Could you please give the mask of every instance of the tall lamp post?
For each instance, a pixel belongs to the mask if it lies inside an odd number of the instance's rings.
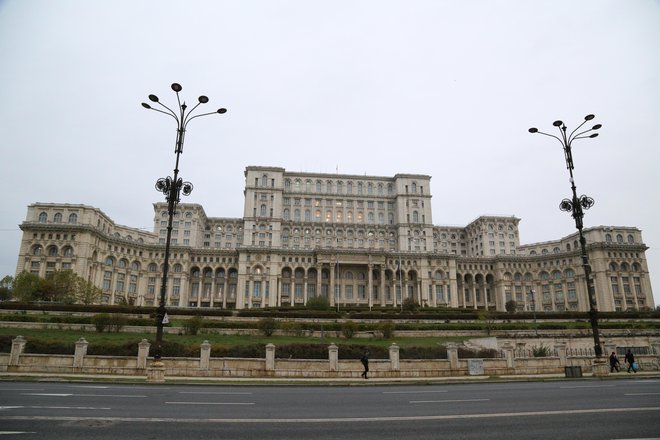
[[[573,174],[574,167],[572,155],[572,142],[579,139],[594,138],[599,135],[595,131],[601,128],[602,124],[597,124],[586,130],[578,132],[586,122],[593,120],[595,115],[591,114],[585,117],[583,122],[567,136],[567,126],[559,119],[552,124],[560,131],[560,137],[540,131],[536,128],[530,128],[528,132],[542,134],[557,139],[562,145],[565,154],[566,166],[569,171],[572,194],[572,199],[566,198],[562,200],[559,207],[561,211],[570,212],[575,221],[576,228],[578,229],[581,252],[581,256],[590,306],[589,313],[594,342],[594,351],[597,359],[602,357],[602,349],[599,336],[597,307],[593,282],[586,247],[586,240],[583,234],[583,223],[584,211],[594,206],[594,199],[585,195],[577,196],[576,186]]]
[[[179,83],[172,83],[171,88],[176,94],[178,107],[176,112],[160,102],[158,97],[152,93],[148,97],[150,101],[165,109],[165,110],[154,108],[149,104],[143,102],[141,105],[145,108],[173,117],[177,125],[177,131],[175,149],[176,159],[172,177],[159,178],[155,185],[156,190],[164,194],[168,205],[168,219],[164,261],[159,303],[156,316],[157,329],[154,356],[154,360],[160,362],[162,355],[163,320],[166,314],[165,306],[167,287],[167,279],[169,267],[170,243],[174,217],[177,205],[180,200],[180,195],[189,196],[193,189],[192,183],[183,181],[178,175],[180,156],[183,152],[183,147],[187,125],[192,119],[213,114],[222,114],[226,112],[226,108],[219,108],[217,111],[192,115],[197,107],[208,102],[209,98],[203,95],[198,97],[198,103],[189,110],[184,100],[183,104],[178,93],[183,89]]]

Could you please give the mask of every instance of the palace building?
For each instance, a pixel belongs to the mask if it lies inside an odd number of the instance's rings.
[[[589,305],[577,233],[551,241],[529,244],[519,243],[518,218],[511,216],[481,216],[464,227],[433,225],[429,175],[401,174],[389,177],[289,172],[282,168],[249,166],[245,170],[244,212],[242,218],[209,217],[201,205],[179,203],[173,224],[166,305],[188,307],[248,308],[304,305],[311,297],[324,296],[331,305],[400,306],[402,299],[411,298],[422,306],[504,310],[507,302],[513,299],[520,310],[557,311],[588,311]],[[73,204],[34,203],[28,207],[17,264],[17,274],[25,270],[45,277],[52,271],[71,269],[103,290],[102,303],[125,303],[149,306],[159,305],[168,216],[166,203],[154,203],[154,232],[118,225],[98,208]],[[584,229],[599,311],[607,311],[654,308],[653,298],[641,230],[634,227],[599,226]]]

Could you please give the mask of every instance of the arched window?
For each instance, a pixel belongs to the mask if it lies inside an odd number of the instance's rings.
[[[47,221],[48,216],[46,212],[41,212],[39,215],[38,219],[39,223],[46,223]]]
[[[295,209],[294,212],[294,221],[300,221],[301,219],[301,214],[300,209]]]
[[[439,270],[438,269],[435,273],[435,279],[438,280],[438,281],[442,279],[442,272]]]
[[[306,211],[305,209],[305,215],[304,213],[305,221],[307,222],[311,221],[311,211],[307,209]]]
[[[621,265],[621,271],[624,272],[628,272],[629,270],[629,265],[625,262],[624,261]]]
[[[107,257],[105,260],[105,265],[108,266],[114,266],[114,261],[115,261],[113,257]]]
[[[199,268],[195,268],[197,267],[193,268],[192,267],[191,273],[191,277],[195,278],[199,278],[200,276],[200,272]]]
[[[559,247],[554,247],[553,249],[553,253],[560,253],[561,251]]]
[[[291,185],[291,181],[288,179],[286,179],[284,183],[285,190],[290,190]]]
[[[539,276],[540,280],[544,281],[549,279],[549,274],[546,272],[544,271],[539,274]]]
[[[627,237],[627,240],[629,244],[634,244],[634,239],[633,235],[629,234]]]
[[[615,272],[619,271],[618,270],[618,266],[615,262],[611,262],[609,266],[610,270],[610,271]]]
[[[553,279],[557,280],[561,279],[561,272],[557,271],[554,271],[552,274]]]
[[[267,208],[265,204],[262,204],[260,207],[260,216],[264,217],[265,215],[266,217]]]
[[[388,195],[392,195],[393,193],[393,186],[390,182],[387,187]]]
[[[353,192],[353,184],[352,182],[348,182],[347,185],[347,194],[352,194]]]
[[[321,193],[322,191],[322,185],[321,181],[316,181],[316,191],[317,193]]]
[[[63,248],[62,252],[64,257],[72,257],[73,255],[73,249],[71,246],[67,246]]]
[[[294,183],[294,191],[299,192],[301,191],[301,187],[302,183],[300,179],[296,179]]]
[[[378,190],[377,188],[378,194],[379,195],[383,195],[383,184],[381,183],[378,184]]]
[[[542,253],[543,255],[548,254],[548,250],[544,248],[543,250],[542,248]]]
[[[419,221],[419,216],[418,211],[413,211],[413,214],[412,219],[413,223],[418,223]]]
[[[611,243],[612,242],[612,238],[611,234],[607,233],[609,234],[606,234],[605,238],[607,243]]]
[[[59,213],[59,212],[54,215],[54,222],[57,223],[61,223],[62,221],[62,213]]]
[[[336,189],[336,193],[338,194],[342,194],[343,190],[343,184],[340,180],[340,182],[337,182]]]
[[[48,249],[48,256],[57,256],[58,254],[58,250],[56,246],[49,246]]]
[[[140,263],[136,261],[135,261],[131,263],[131,270],[135,271],[139,271],[140,269]]]
[[[312,188],[312,181],[310,180],[306,180],[305,183],[305,192],[311,192]]]
[[[566,269],[564,272],[565,277],[568,279],[574,278],[575,277],[575,273],[573,269]]]
[[[378,222],[379,224],[383,224],[385,223],[384,218],[384,213],[380,212],[379,214],[378,212]]]
[[[367,192],[369,195],[373,194],[373,185],[370,181],[367,186]]]
[[[618,244],[623,244],[623,236],[621,234],[617,234],[616,239]]]
[[[289,219],[290,221],[290,213],[289,209],[284,209],[283,214],[283,219],[288,221]]]
[[[120,259],[118,263],[118,267],[121,268],[126,268],[127,266],[127,260],[123,259]]]
[[[368,215],[368,223],[373,224],[375,221],[374,217],[374,213],[373,212],[369,212]]]
[[[36,256],[40,256],[42,253],[42,246],[40,245],[35,245],[32,250],[32,255]]]
[[[333,184],[332,181],[328,180],[326,183],[326,193],[328,193],[328,194],[332,193]]]
[[[362,182],[358,182],[357,192],[358,190],[358,195],[362,195],[363,193],[363,184]]]
[[[181,273],[182,271],[182,265],[178,263],[173,266],[173,272],[176,273]]]
[[[411,189],[412,193],[417,193],[417,185],[414,181],[411,186]]]
[[[72,213],[69,215],[68,222],[70,224],[77,224],[77,221],[78,217],[76,213]]]
[[[157,272],[157,267],[156,263],[150,263],[148,266],[148,272],[152,273]]]
[[[267,187],[268,185],[268,177],[265,173],[263,176],[262,174],[261,185],[263,187]]]

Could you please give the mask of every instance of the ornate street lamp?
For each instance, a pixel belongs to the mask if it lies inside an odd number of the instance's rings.
[[[583,234],[583,223],[584,211],[592,207],[595,203],[593,199],[585,195],[577,196],[576,187],[573,173],[574,167],[571,148],[572,142],[578,139],[593,138],[599,136],[595,131],[601,128],[602,124],[597,124],[586,130],[578,132],[585,123],[594,119],[594,115],[590,114],[585,117],[583,122],[567,136],[567,128],[561,120],[554,121],[553,125],[559,129],[561,137],[539,131],[537,128],[530,128],[528,132],[542,134],[557,139],[562,145],[565,155],[566,164],[569,171],[572,194],[572,199],[562,199],[559,207],[561,211],[570,212],[575,221],[576,228],[578,229],[582,262],[590,306],[589,313],[594,342],[594,351],[597,358],[602,357],[602,349],[599,336],[597,307],[593,282],[586,247],[586,240]]]
[[[155,188],[164,194],[168,205],[168,220],[163,271],[160,292],[160,299],[156,319],[157,329],[154,356],[154,360],[160,362],[162,355],[163,320],[166,314],[165,305],[169,264],[170,245],[173,220],[181,194],[188,196],[194,190],[191,182],[185,182],[178,176],[180,156],[182,154],[186,128],[189,122],[193,119],[203,116],[226,113],[226,108],[220,108],[216,111],[194,115],[191,114],[202,104],[206,104],[210,99],[206,96],[199,96],[198,103],[189,111],[185,102],[181,103],[179,93],[182,89],[181,85],[174,82],[171,86],[177,97],[178,108],[176,112],[160,102],[158,97],[153,94],[148,96],[149,100],[165,109],[166,111],[154,108],[150,104],[144,103],[140,104],[145,108],[173,117],[177,125],[177,132],[175,148],[176,160],[173,172],[173,177],[168,176],[157,180]]]

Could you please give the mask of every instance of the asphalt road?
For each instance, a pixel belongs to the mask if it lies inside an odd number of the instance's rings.
[[[0,382],[0,438],[43,439],[252,439],[482,439],[660,439],[660,379],[640,379],[633,380],[607,380],[419,385],[411,386],[332,386],[322,387],[290,386],[148,385],[39,382]]]

